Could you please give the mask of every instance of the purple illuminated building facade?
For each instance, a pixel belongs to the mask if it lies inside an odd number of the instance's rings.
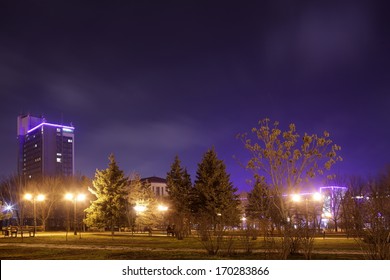
[[[67,126],[45,122],[47,121],[44,118],[27,115],[22,115],[17,118],[18,159],[18,175],[22,176],[26,179],[38,179],[44,176],[70,176],[74,175],[75,166],[74,163],[74,129],[73,125]]]

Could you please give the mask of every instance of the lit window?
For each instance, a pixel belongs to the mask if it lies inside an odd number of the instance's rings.
[[[36,144],[34,146],[36,149],[38,145]]]
[[[73,133],[73,130],[68,128],[63,128],[64,133],[65,132],[69,132]]]
[[[73,141],[73,139],[68,139],[68,143],[72,143]]]
[[[62,156],[62,154],[61,153],[57,153],[57,156]]]
[[[55,129],[58,131],[56,132],[61,132],[61,129],[59,128]]]
[[[61,163],[61,158],[56,158],[57,163]]]

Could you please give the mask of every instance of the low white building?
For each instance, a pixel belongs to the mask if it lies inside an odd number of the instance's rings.
[[[164,197],[168,196],[167,187],[167,183],[166,179],[159,177],[153,176],[151,177],[143,178],[140,180],[144,182],[147,181],[151,186],[151,188],[156,197]]]

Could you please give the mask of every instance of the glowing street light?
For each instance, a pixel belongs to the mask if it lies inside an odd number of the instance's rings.
[[[13,210],[13,206],[8,204],[7,203],[4,207],[4,210],[7,212],[11,212]]]
[[[301,200],[301,195],[297,194],[293,194],[292,197],[292,201],[295,202],[300,202]]]
[[[166,226],[165,225],[165,215],[164,215],[167,210],[168,212],[168,206],[161,204],[159,206],[158,204],[157,210],[162,213],[162,227]]]
[[[36,205],[36,201],[38,201],[40,202],[45,200],[45,196],[43,194],[39,194],[35,196],[29,193],[26,193],[24,196],[25,199],[29,201],[32,201],[33,205],[33,209],[34,227],[34,235],[35,235],[37,224]]]
[[[159,204],[157,208],[158,210],[163,212],[168,210],[168,206],[162,205],[160,203],[160,206]]]
[[[65,196],[65,199],[71,201],[73,201],[74,207],[74,235],[77,235],[77,201],[84,201],[86,197],[86,195],[84,194],[78,194],[77,196],[71,193],[67,193]]]
[[[147,207],[144,205],[140,205],[136,204],[138,205],[134,206],[134,210],[138,213],[142,213],[142,212],[146,211]]]
[[[331,218],[332,216],[333,215],[329,212],[325,212],[324,214],[323,212],[323,217],[327,218]]]
[[[313,194],[312,199],[315,201],[321,201],[323,198],[321,194],[317,192]]]
[[[323,198],[321,194],[317,192],[310,195],[312,196],[309,196],[309,194],[293,194],[292,197],[292,201],[295,203],[301,203],[302,199],[304,199],[305,205],[305,221],[306,227],[308,230],[309,226],[309,214],[308,205],[310,200],[311,205],[315,205],[312,203],[317,203],[323,200]],[[315,219],[314,218],[314,223],[316,223]],[[315,210],[313,208],[313,214]]]
[[[138,204],[138,203],[132,208],[136,211],[136,215],[138,215],[142,213],[147,210],[147,207],[145,205],[141,204]]]

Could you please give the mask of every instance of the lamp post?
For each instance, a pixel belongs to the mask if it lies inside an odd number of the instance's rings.
[[[66,199],[73,202],[74,206],[74,226],[73,224],[74,230],[74,235],[77,235],[77,201],[81,201],[85,200],[85,194],[78,194],[77,196],[71,193],[67,193],[65,196],[65,200]]]
[[[159,204],[157,208],[162,214],[162,226],[163,230],[165,226],[165,215],[164,215],[167,210],[168,210],[168,206],[167,206],[160,204],[160,206]]]
[[[136,206],[134,206],[134,210],[135,210],[137,215],[139,215],[139,214],[144,212],[145,210],[146,212],[147,207],[145,205],[141,204],[136,204]]]
[[[33,205],[33,210],[34,228],[34,235],[35,235],[37,224],[36,206],[36,201],[40,201],[40,202],[45,200],[45,196],[43,194],[33,195],[29,193],[28,193],[23,197],[27,200],[32,201]]]
[[[309,201],[314,202],[320,202],[322,199],[322,195],[319,193],[314,193],[313,195],[312,193],[311,199],[306,195],[308,194],[301,195],[303,194],[296,194],[292,195],[292,201],[296,203],[300,203],[302,200],[302,196],[304,196],[305,206],[305,224],[307,232],[308,235],[309,223],[309,216],[308,205]],[[313,213],[313,218],[315,215],[315,213]],[[315,217],[314,220],[315,222]]]
[[[13,205],[6,203],[5,204],[2,208],[2,212],[5,212],[5,214],[1,214],[3,219],[7,219],[7,226],[10,225],[10,218],[11,218],[13,214],[12,215],[13,211]]]

